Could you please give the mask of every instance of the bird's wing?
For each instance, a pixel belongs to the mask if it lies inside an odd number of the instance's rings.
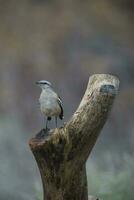
[[[61,109],[61,114],[60,112],[59,118],[62,120],[64,118],[63,113],[63,107],[62,102],[60,97],[58,95],[58,99],[57,100],[59,105]]]

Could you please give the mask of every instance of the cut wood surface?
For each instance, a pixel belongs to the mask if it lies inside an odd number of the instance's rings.
[[[105,123],[109,112],[113,103],[114,98],[118,92],[119,86],[119,80],[114,76],[106,74],[97,74],[91,76],[88,83],[87,88],[80,104],[78,108],[69,121],[61,128],[47,131],[43,129],[33,138],[29,142],[29,144],[37,162],[40,172],[42,180],[44,193],[44,200],[88,200],[97,199],[99,198],[90,197],[88,198],[87,182],[86,171],[86,162],[99,135],[101,130]]]

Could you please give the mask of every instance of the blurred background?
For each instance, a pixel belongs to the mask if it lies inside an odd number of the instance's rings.
[[[0,200],[42,200],[42,187],[39,172],[35,161],[28,145],[28,140],[38,132],[44,126],[43,121],[38,105],[38,98],[41,90],[35,85],[35,81],[45,79],[53,83],[53,87],[60,95],[64,103],[65,121],[69,119],[77,107],[85,91],[88,82],[89,76],[95,73],[109,73],[118,76],[121,82],[120,91],[108,120],[97,142],[87,163],[87,169],[89,193],[104,200],[134,200],[133,188],[134,184],[134,142],[134,125],[133,121],[134,115],[134,0],[39,0],[6,0],[8,1],[0,0]],[[53,122],[48,126],[53,127]],[[59,126],[63,123],[59,122]]]

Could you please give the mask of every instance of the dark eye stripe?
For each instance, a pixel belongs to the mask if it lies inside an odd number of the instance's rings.
[[[40,84],[48,84],[45,82],[40,82]]]

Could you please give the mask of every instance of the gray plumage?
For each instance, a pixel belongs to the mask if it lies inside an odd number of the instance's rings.
[[[58,95],[55,93],[51,86],[51,83],[47,81],[43,80],[41,81],[35,82],[41,87],[42,91],[40,95],[39,101],[40,105],[41,112],[46,116],[47,116],[47,120],[51,120],[51,117],[55,117],[56,119],[56,127],[57,125],[57,117],[60,117],[58,118],[63,119],[63,113],[62,102]],[[47,129],[47,125],[46,123],[46,127]]]

